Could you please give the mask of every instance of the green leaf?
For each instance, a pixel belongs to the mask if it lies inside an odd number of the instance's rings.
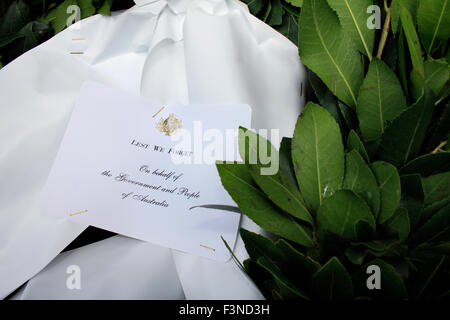
[[[71,6],[73,5],[78,6],[78,2],[75,0],[66,0],[58,6],[55,10],[55,19],[51,21],[51,24],[56,33],[58,33],[63,30],[67,27],[67,22],[68,18],[72,16],[75,13],[67,13],[67,9]]]
[[[423,260],[432,259],[436,257],[436,255],[443,255],[450,256],[450,241],[444,241],[440,242],[428,243],[423,243],[418,246],[412,250],[411,251],[410,255],[413,257],[418,257]]]
[[[402,300],[407,298],[407,291],[404,282],[398,274],[393,266],[381,259],[376,259],[364,265],[355,275],[353,282],[355,285],[355,294],[356,294],[382,300]],[[381,289],[368,289],[367,284],[371,279],[372,274],[367,274],[367,268],[372,265],[378,266],[380,270]]]
[[[411,13],[406,7],[402,7],[400,12],[400,16],[402,24],[403,29],[406,37],[413,66],[413,70],[418,73],[421,78],[424,79],[424,67],[423,63],[422,52],[419,39],[416,30]]]
[[[420,0],[417,11],[417,21],[418,27],[424,47],[428,53],[431,53],[434,46],[438,41],[438,40],[447,41],[450,33],[450,1],[446,0]]]
[[[111,3],[114,1],[109,0],[105,0],[100,8],[99,7],[98,13],[103,15],[108,16],[111,14]]]
[[[371,207],[374,217],[377,218],[380,208],[380,193],[378,187],[376,178],[367,164],[361,156],[356,150],[353,150],[346,154],[345,174],[343,184],[343,189],[351,190],[365,200],[367,204]]]
[[[400,83],[392,70],[381,60],[374,59],[371,63],[367,74],[360,89],[356,108],[361,130],[364,140],[371,141],[379,139],[382,135],[387,124],[393,120],[406,109],[406,101]]]
[[[360,221],[366,221],[372,229],[375,230],[375,220],[369,208],[365,202],[351,191],[343,190],[338,190],[335,194],[324,200],[318,211],[317,217],[318,231],[319,238],[323,238],[325,231],[328,230],[348,239],[356,239],[356,224]]]
[[[356,112],[341,101],[338,101],[338,106],[345,121],[347,125],[350,129],[356,129],[358,126],[356,115]]]
[[[310,257],[304,255],[291,246],[288,242],[283,239],[279,239],[275,244],[276,248],[280,250],[282,259],[281,261],[283,265],[283,271],[290,276],[293,281],[299,284],[304,285],[309,285],[309,282],[313,274],[320,268],[320,264],[315,261]]]
[[[292,138],[283,137],[280,144],[279,155],[279,167],[286,177],[289,178],[292,183],[296,185],[297,183],[295,176],[295,173],[292,161]]]
[[[223,185],[233,199],[237,204],[241,210],[246,215],[261,227],[269,231],[305,246],[308,247],[313,245],[312,240],[311,230],[297,222],[296,220],[273,205],[271,201],[257,187],[254,183],[248,170],[247,166],[240,164],[228,164],[217,164],[217,168]]]
[[[347,142],[347,147],[348,151],[356,150],[364,159],[365,161],[369,163],[370,162],[369,157],[365,148],[357,133],[353,130],[351,130],[348,135]]]
[[[243,0],[244,3],[246,3],[251,13],[256,16],[258,14],[268,5],[269,1],[270,0]]]
[[[15,32],[17,33],[11,33],[6,35],[2,37],[0,37],[0,48],[1,48],[7,45],[17,39],[24,37],[24,34],[20,32]]]
[[[309,300],[309,297],[304,293],[283,274],[275,264],[265,257],[261,257],[257,259],[257,263],[272,275],[280,289],[280,294],[285,298],[290,299],[294,299]]]
[[[279,169],[279,161],[278,152],[268,140],[251,130],[249,130],[243,127],[240,127],[238,140],[239,144],[239,153],[245,164],[257,164],[260,168],[260,173],[263,175],[276,173]],[[272,163],[273,159],[277,162]]]
[[[319,77],[309,70],[308,71],[308,76],[310,84],[313,89],[316,96],[321,106],[323,106],[333,117],[338,124],[343,133],[346,127],[345,120],[341,114],[341,112],[338,106],[338,102],[336,98],[332,93],[320,79]]]
[[[419,224],[421,225],[428,221],[431,217],[448,204],[450,204],[450,195],[442,200],[425,207],[421,213],[420,216]]]
[[[415,230],[421,218],[421,216],[424,206],[424,194],[421,177],[417,174],[410,174],[408,175],[401,175],[401,181],[402,195],[400,205],[401,208],[405,208],[408,212],[409,217],[410,221],[410,227],[412,231]]]
[[[445,148],[449,152],[450,141],[449,137],[450,129],[450,100],[445,106],[439,118],[434,121],[434,130],[429,141],[427,146],[427,150],[433,150],[443,141],[447,141]]]
[[[434,97],[430,89],[427,88],[425,93],[416,104],[410,107],[394,120],[384,133],[379,151],[379,159],[392,163],[397,166],[401,166],[416,156],[419,150],[425,136],[426,130],[431,120],[434,108]]]
[[[415,233],[411,236],[410,241],[411,244],[416,244],[435,241],[442,235],[447,232],[450,228],[450,204],[440,210],[427,221],[423,226],[419,227]]]
[[[334,193],[341,186],[344,174],[344,154],[342,141],[338,125],[329,113],[323,108],[313,103],[308,103],[297,122],[292,143],[292,153],[293,163],[298,183],[302,194],[308,206],[314,210],[317,210],[324,198]]]
[[[386,224],[397,231],[399,236],[399,240],[402,242],[407,239],[408,236],[410,231],[410,224],[409,219],[408,212],[406,209],[402,208],[398,208],[394,215]]]
[[[277,26],[282,24],[283,16],[283,8],[281,4],[281,0],[270,0],[271,6],[271,10],[268,18],[267,23],[272,26]]]
[[[312,218],[305,206],[303,199],[297,187],[295,180],[293,181],[281,171],[276,162],[277,173],[265,172],[264,166],[259,165],[262,160],[262,154],[267,154],[268,150],[271,156],[276,156],[277,152],[270,142],[263,137],[250,130],[241,127],[239,131],[239,150],[241,157],[249,164],[249,171],[253,179],[262,190],[277,206],[296,217],[309,223],[313,224]],[[290,150],[286,150],[286,143],[290,141],[285,139],[283,149],[283,169],[292,174],[291,170],[292,164],[287,163],[291,155]],[[264,164],[269,161],[264,160]]]
[[[247,274],[254,282],[258,287],[262,294],[268,299],[271,297],[271,291],[267,289],[266,283],[270,282],[274,282],[278,291],[278,287],[270,274],[255,261],[250,259],[243,260],[244,269]]]
[[[403,7],[407,8],[411,14],[412,18],[416,16],[417,6],[418,6],[417,2],[419,2],[416,0],[394,0],[393,2],[392,0],[391,15],[391,26],[394,34],[397,34],[400,19],[401,9]]]
[[[273,241],[256,233],[247,230],[242,228],[240,230],[240,234],[245,245],[245,247],[251,259],[255,261],[259,258],[264,256],[268,259],[273,262],[280,261],[282,256],[280,251],[275,245]]]
[[[294,249],[289,243],[282,239],[279,239],[275,244],[271,240],[254,233],[241,228],[240,233],[246,247],[248,253],[252,260],[256,260],[261,257],[265,257],[279,268],[281,272],[287,276],[291,281],[297,285],[309,285],[309,281],[314,273],[319,269],[320,265],[315,261]]]
[[[303,0],[285,0],[285,1],[293,6],[298,7],[299,7],[299,8],[303,6]]]
[[[353,287],[352,280],[349,274],[337,257],[333,257],[315,273],[312,279],[312,288],[318,298],[322,300],[351,300],[353,296]]]
[[[15,1],[11,3],[11,4],[4,15],[1,20],[0,27],[0,39],[6,36],[17,32],[25,26],[30,20],[30,13],[29,6],[23,1]]]
[[[373,241],[352,243],[352,245],[346,250],[345,255],[353,264],[357,265],[361,265],[364,261],[367,256],[382,257],[400,257],[406,253],[408,248],[405,246],[400,244],[398,239],[390,239],[388,240],[377,240]]]
[[[250,165],[249,168],[252,178],[271,201],[279,207],[288,213],[299,219],[314,225],[314,222],[310,214],[306,208],[301,195],[296,185],[294,185],[280,170],[274,175],[260,175],[260,167],[257,165]]]
[[[22,28],[20,32],[24,37],[23,50],[26,51],[36,46],[44,39],[50,35],[53,34],[53,30],[47,25],[37,21],[32,21]]]
[[[410,174],[417,173],[421,175],[422,177],[426,177],[447,171],[450,171],[450,152],[438,152],[440,153],[422,155],[407,163],[404,167],[400,169],[400,174]]]
[[[435,95],[438,96],[442,89],[449,80],[449,67],[448,63],[444,60],[428,60],[424,62],[425,81],[425,85],[430,87]]]
[[[286,12],[283,18],[282,24],[278,27],[277,26],[277,31],[279,32],[289,39],[296,45],[298,44],[298,18],[290,12]]]
[[[441,173],[424,178],[422,180],[425,197],[424,201],[426,205],[443,200],[445,198],[450,195],[450,171],[446,171],[448,172]]]
[[[96,12],[96,10],[92,3],[94,1],[92,0],[77,0],[81,10],[81,19],[94,15]]]
[[[328,0],[328,3],[332,9],[336,11],[344,31],[350,36],[361,53],[365,54],[372,61],[373,44],[374,46],[375,29],[369,29],[367,26],[367,14],[366,12],[368,7],[373,4],[373,0]]]
[[[310,69],[317,74],[336,96],[352,108],[356,107],[357,94],[363,78],[363,70],[359,54],[350,37],[341,27],[338,18],[332,9],[328,5],[326,1],[320,0],[305,0],[301,12],[299,22],[299,52],[302,62]]]
[[[413,280],[412,290],[412,294],[416,299],[420,298],[425,290],[429,285],[439,270],[443,265],[446,258],[445,256],[436,256],[425,264],[426,265],[421,268],[420,272],[417,272],[417,278]]]
[[[397,42],[398,42],[397,46],[398,50],[398,62],[397,73],[399,77],[402,87],[406,97],[407,101],[409,101],[409,86],[407,74],[406,59],[407,59],[406,55],[405,40],[404,32],[401,30],[398,37]],[[393,2],[397,4],[398,1]]]
[[[371,167],[375,176],[377,180],[380,191],[380,213],[378,217],[378,223],[382,224],[390,218],[394,213],[397,208],[400,201],[401,195],[401,184],[399,175],[396,168],[392,165],[385,162],[379,161],[371,164]]]

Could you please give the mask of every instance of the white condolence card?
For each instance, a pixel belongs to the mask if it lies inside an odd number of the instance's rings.
[[[235,242],[241,214],[235,212],[208,208],[190,208],[209,204],[237,206],[222,186],[215,164],[216,160],[239,161],[237,141],[238,126],[250,127],[252,109],[247,105],[209,105],[163,106],[153,104],[145,99],[117,91],[93,82],[85,82],[81,91],[41,198],[41,207],[44,212],[59,218],[65,218],[171,248],[220,261],[228,261],[230,255],[221,238],[222,236],[232,248]]]

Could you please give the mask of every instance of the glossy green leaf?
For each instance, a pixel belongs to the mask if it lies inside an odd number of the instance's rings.
[[[406,101],[400,83],[392,70],[381,60],[374,59],[371,63],[367,74],[360,89],[356,108],[361,130],[364,140],[370,141],[379,139],[382,135],[387,124],[393,120],[406,109]]]
[[[450,228],[450,205],[446,205],[445,207],[440,210],[434,215],[412,235],[410,240],[411,244],[416,244],[436,241],[439,237],[447,232]]]
[[[427,154],[420,156],[409,162],[402,168],[400,170],[400,174],[410,174],[417,173],[424,177],[440,173],[447,171],[450,171],[450,152],[441,152],[433,154]]]
[[[317,218],[318,231],[319,239],[323,238],[325,231],[328,230],[348,239],[356,239],[356,224],[360,221],[366,221],[372,229],[375,229],[375,220],[367,204],[353,192],[345,190],[339,190],[333,195],[325,199],[324,200],[318,211]]]
[[[392,165],[385,162],[379,161],[371,164],[371,167],[375,176],[377,180],[380,191],[380,213],[378,217],[378,223],[383,223],[389,219],[394,213],[398,206],[399,202],[401,198],[401,184],[399,175],[396,168]]]
[[[409,101],[409,85],[408,80],[407,65],[406,48],[404,32],[401,30],[397,38],[399,39],[397,39],[398,57],[399,55],[398,62],[397,73],[402,86],[403,91],[405,95],[407,101]]]
[[[418,4],[418,0],[394,0],[393,2],[392,0],[391,13],[391,27],[394,34],[396,34],[399,30],[399,24],[400,20],[401,8],[404,7],[408,9],[411,14],[412,17],[416,17],[417,8]]]
[[[303,3],[304,0],[286,0],[286,2],[296,7],[300,7],[298,8],[302,7]]]
[[[303,197],[308,207],[317,210],[324,198],[334,193],[341,186],[344,174],[344,150],[338,125],[329,113],[323,108],[313,103],[308,103],[297,122],[292,143],[292,153],[293,163],[298,183]]]
[[[283,8],[281,2],[281,0],[270,0],[271,6],[271,10],[267,20],[267,23],[272,26],[277,26],[282,24],[283,16]]]
[[[440,210],[450,203],[450,194],[449,196],[440,201],[434,203],[425,207],[421,213],[420,216],[419,224],[421,225],[425,223],[427,221],[435,214]]]
[[[409,220],[408,211],[407,210],[403,208],[398,208],[394,215],[386,224],[397,231],[399,236],[399,240],[402,242],[407,239],[408,236],[410,231],[410,224]]]
[[[320,268],[320,264],[312,259],[312,258],[301,253],[294,248],[288,242],[283,239],[279,239],[275,244],[276,248],[280,250],[284,267],[285,272],[290,275],[296,282],[301,283],[308,284],[309,286],[309,281],[314,273]]]
[[[365,200],[370,207],[375,218],[377,217],[380,209],[380,194],[376,178],[367,164],[361,156],[355,149],[346,154],[345,174],[343,184],[343,189],[351,190]]]
[[[108,16],[111,14],[111,5],[113,1],[109,0],[105,0],[100,8],[99,7],[98,13],[103,15]]]
[[[401,166],[414,158],[418,153],[426,133],[427,128],[431,120],[434,108],[434,96],[428,87],[424,96],[414,105],[410,107],[394,120],[391,124],[385,131],[382,137],[381,144],[379,150],[379,159],[392,163],[397,166]]]
[[[353,296],[353,286],[351,277],[337,257],[333,257],[315,273],[312,279],[312,288],[318,298],[322,300],[351,300]]]
[[[424,207],[424,192],[420,175],[416,174],[410,174],[408,175],[401,175],[401,181],[402,195],[400,203],[400,207],[407,210],[410,222],[410,227],[413,232],[419,224]]]
[[[302,196],[299,191],[296,184],[289,179],[282,171],[276,168],[276,173],[269,172],[269,174],[264,171],[264,166],[259,165],[262,160],[265,164],[269,161],[263,160],[264,155],[269,152],[271,156],[279,154],[268,140],[254,132],[241,127],[239,131],[239,151],[241,156],[249,165],[249,171],[254,181],[271,201],[285,211],[291,214],[295,217],[307,222],[313,225],[313,220],[304,203]]]
[[[67,9],[71,6],[78,6],[78,2],[75,0],[66,0],[58,6],[55,10],[54,16],[55,18],[51,22],[51,24],[56,33],[60,32],[61,31],[67,27],[67,24],[69,17],[73,16],[75,12],[76,11],[67,13]],[[73,22],[75,21],[70,21]]]
[[[449,71],[450,71],[448,63],[443,59],[441,60],[431,60],[433,61],[428,60],[424,62],[425,81],[425,85],[430,87],[435,95],[438,96],[442,89],[449,79]]]
[[[348,127],[355,130],[358,128],[358,121],[356,116],[356,112],[341,101],[338,101],[338,106],[345,121]]]
[[[375,33],[375,29],[369,29],[367,26],[367,19],[368,17],[366,12],[368,7],[373,4],[373,0],[327,0],[330,7],[337,12],[339,19],[344,30],[352,39],[360,51],[360,52],[364,54],[372,61],[372,55]]]
[[[426,205],[437,202],[442,200],[450,195],[450,171],[445,172],[430,176],[422,179],[423,186],[425,197],[424,201]]]
[[[28,4],[23,1],[15,1],[11,3],[11,4],[4,15],[1,20],[0,27],[0,39],[9,35],[13,34],[17,32],[29,22],[30,18],[30,12]]]
[[[260,257],[265,257],[273,262],[281,260],[281,253],[279,249],[275,245],[273,241],[256,233],[247,230],[242,228],[240,230],[240,234],[245,245],[247,252],[252,260],[256,261]]]
[[[292,183],[296,185],[297,183],[295,176],[295,173],[292,161],[292,138],[283,137],[280,144],[279,155],[279,167],[286,177],[290,179]]]
[[[305,0],[301,12],[299,22],[299,52],[302,62],[310,69],[319,76],[322,80],[334,94],[352,108],[356,106],[357,95],[363,78],[363,70],[359,54],[350,37],[343,29],[340,24],[337,16],[324,0]]]
[[[288,299],[292,299],[309,300],[309,297],[298,288],[289,278],[285,276],[275,264],[265,257],[260,257],[257,261],[258,264],[271,274],[279,287],[280,291],[280,295]]]
[[[417,23],[423,44],[427,52],[431,52],[434,46],[439,40],[448,41],[450,30],[450,0],[420,0],[417,11]]]
[[[77,0],[79,7],[80,5],[81,13],[81,19],[91,16],[95,14],[96,10],[93,4],[92,5],[93,0]]]
[[[277,31],[284,35],[285,36],[289,39],[296,45],[297,45],[298,41],[298,17],[293,14],[290,12],[286,12],[283,17],[283,19],[282,23],[278,28],[277,26]]]
[[[263,175],[271,175],[276,174],[279,169],[279,161],[278,152],[269,140],[251,130],[241,127],[240,126],[238,139],[239,145],[239,153],[245,164],[254,164],[260,167],[259,173]]]
[[[217,164],[217,168],[223,185],[230,195],[237,204],[241,210],[246,215],[261,227],[269,231],[305,246],[308,247],[313,245],[312,240],[311,230],[300,224],[292,217],[284,213],[272,203],[254,183],[248,170],[247,166],[240,164]]]
[[[256,15],[258,14],[268,5],[269,1],[270,0],[243,0],[243,2],[247,4],[249,9],[252,14]]]
[[[260,257],[264,257],[269,260],[279,268],[281,272],[289,278],[295,285],[308,285],[312,275],[320,266],[319,264],[310,258],[299,252],[283,239],[280,239],[275,242],[262,236],[244,229],[241,229],[240,233],[251,259],[255,261]]]
[[[310,84],[313,89],[316,96],[321,106],[325,108],[332,116],[338,124],[342,132],[344,132],[344,130],[347,126],[339,108],[337,99],[324,83],[320,79],[319,77],[309,70],[308,71],[308,76]]]
[[[370,162],[369,157],[366,150],[364,145],[360,139],[357,133],[353,130],[351,130],[348,135],[347,142],[347,150],[350,151],[355,150],[362,156],[364,160],[368,163]]]
[[[285,211],[295,217],[313,225],[314,223],[313,219],[305,206],[303,199],[296,185],[291,182],[280,170],[274,175],[260,175],[260,167],[257,165],[250,165],[249,167],[250,173],[253,179],[260,188],[272,202]]]
[[[424,76],[424,67],[423,63],[422,52],[419,39],[416,30],[411,13],[407,8],[403,7],[400,10],[400,16],[403,28],[407,41],[412,63],[413,65],[413,70],[418,73],[418,74],[423,80]]]

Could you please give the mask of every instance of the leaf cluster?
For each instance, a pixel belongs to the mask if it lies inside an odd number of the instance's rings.
[[[300,58],[309,70],[311,90],[309,101],[298,120],[292,138],[283,138],[278,151],[268,141],[243,127],[240,134],[240,152],[243,163],[216,164],[222,183],[242,212],[272,235],[270,239],[241,229],[241,234],[250,257],[241,266],[269,299],[450,299],[450,154],[447,143],[450,129],[448,42],[450,31],[450,3],[446,0],[411,0],[384,2],[368,0],[303,0],[298,22],[298,44]],[[279,154],[280,170],[272,176],[262,174],[263,162],[258,158],[261,145],[272,154]],[[368,18],[367,7],[374,4],[382,8],[383,30],[369,29],[366,24]],[[366,271],[371,264],[381,268],[381,290],[369,290],[365,283],[369,276]],[[255,5],[266,1],[253,1],[249,7],[258,14]],[[249,163],[252,157],[260,162]]]

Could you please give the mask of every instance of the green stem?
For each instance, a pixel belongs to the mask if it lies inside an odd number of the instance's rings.
[[[388,7],[385,0],[385,8],[387,13],[382,32],[376,58],[381,59],[382,55],[386,42],[389,33],[391,16],[391,7]],[[391,5],[392,7],[392,2]]]

